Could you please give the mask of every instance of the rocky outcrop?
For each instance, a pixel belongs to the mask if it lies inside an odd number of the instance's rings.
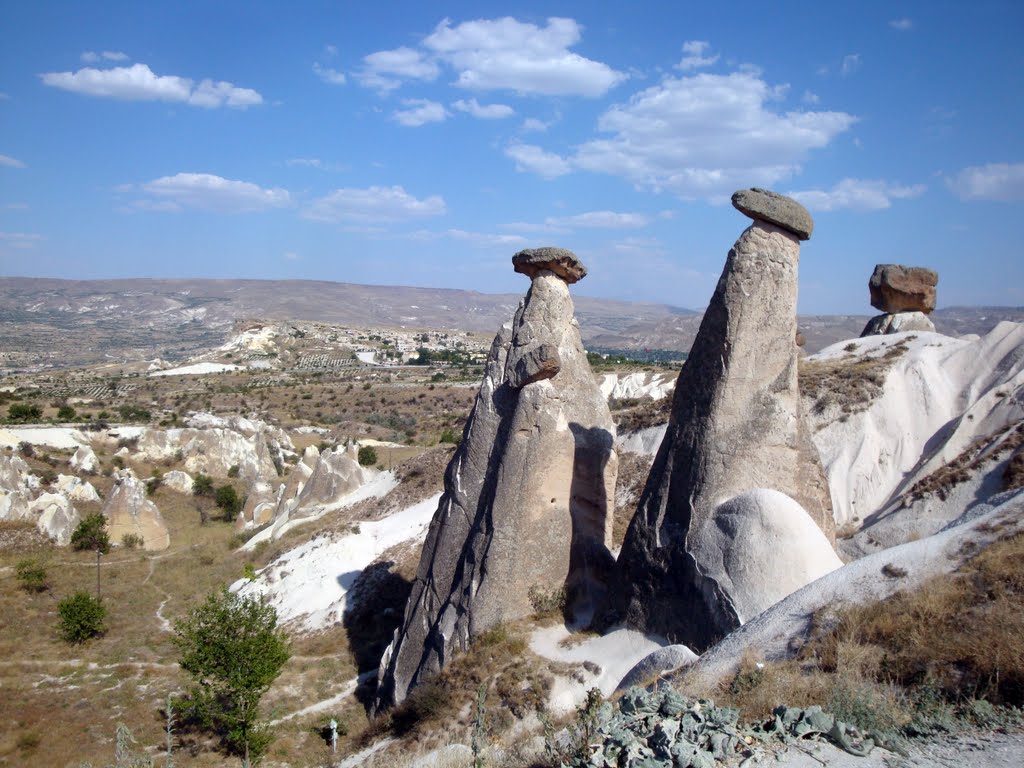
[[[338,503],[361,486],[366,480],[366,474],[352,453],[343,448],[327,449],[320,454],[309,477],[302,486],[296,498],[296,504],[291,517],[298,517],[315,514],[321,509]]]
[[[83,502],[97,502],[101,500],[97,491],[91,483],[74,476],[59,474],[56,483],[56,487],[58,491],[72,501]]]
[[[80,518],[70,499],[62,494],[44,493],[30,503],[29,508],[30,517],[35,517],[37,529],[48,536],[58,545],[65,546],[70,543],[71,536],[80,522]]]
[[[83,445],[78,448],[70,460],[70,467],[83,474],[93,474],[97,472],[99,468],[99,462],[95,453],[91,447],[87,445]]]
[[[585,357],[567,281],[586,273],[576,256],[561,249],[538,249],[517,254],[512,260],[517,270],[532,276],[531,288],[511,322],[497,333],[487,360],[485,374],[462,440],[445,473],[445,489],[431,524],[403,620],[381,662],[377,708],[401,702],[413,686],[434,674],[476,636],[503,621],[531,614],[530,590],[553,592],[566,588],[571,608],[583,611],[602,596],[612,559],[609,551],[617,460],[611,415]]]
[[[783,498],[789,514],[810,516],[806,522],[821,529],[820,546],[828,548],[833,532],[830,497],[817,454],[803,425],[797,381],[796,310],[800,232],[811,233],[810,215],[794,211],[795,201],[783,204],[773,195],[772,219],[787,221],[788,229],[762,218],[761,195],[739,194],[738,208],[755,219],[732,248],[688,359],[678,378],[669,425],[624,542],[614,596],[605,622],[625,619],[630,626],[661,634],[700,651],[750,617],[751,603],[742,592],[749,587],[738,569],[744,564],[726,553],[738,545],[723,527],[736,526],[730,501],[764,488]],[[752,577],[767,581],[786,578],[787,571],[801,572],[804,549],[792,540],[776,540]],[[733,533],[758,536],[757,526],[744,524]]]
[[[935,332],[935,326],[927,315],[935,309],[938,275],[935,271],[920,267],[910,267],[892,264],[878,264],[869,280],[870,304],[884,313],[873,317],[864,328],[861,337],[911,331]]]
[[[172,470],[162,476],[162,484],[169,489],[179,493],[189,495],[193,493],[194,479],[188,473],[178,470]]]
[[[144,483],[127,472],[120,472],[117,476],[118,481],[101,511],[108,518],[108,533],[112,542],[120,543],[125,534],[132,534],[142,537],[143,547],[148,550],[165,550],[170,544],[169,532],[156,505],[146,498],[146,488]]]

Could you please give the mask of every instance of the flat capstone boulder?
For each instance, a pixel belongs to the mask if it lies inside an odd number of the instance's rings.
[[[808,240],[813,230],[814,224],[809,212],[799,203],[793,199],[772,191],[756,187],[735,192],[731,199],[733,206],[738,210],[752,219],[765,221],[783,228],[795,235],[800,240]]]
[[[512,259],[514,271],[526,275],[532,279],[542,270],[549,270],[569,284],[575,283],[587,275],[587,270],[581,260],[570,250],[554,247],[543,247],[534,249],[525,249],[515,254]]]

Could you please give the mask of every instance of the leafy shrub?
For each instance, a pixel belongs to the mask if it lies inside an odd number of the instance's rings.
[[[448,443],[458,445],[462,438],[454,433],[453,429],[447,428],[442,431],[439,441],[441,444]]]
[[[72,534],[71,541],[72,547],[76,550],[94,550],[106,555],[110,548],[109,537],[106,528],[107,518],[103,515],[98,513],[90,515],[80,522]]]
[[[18,562],[16,566],[16,577],[21,588],[29,592],[43,592],[49,588],[46,570],[42,563],[36,559],[25,559]]]
[[[142,547],[144,544],[144,540],[142,536],[131,532],[122,535],[121,543],[124,548],[132,550]]]
[[[62,421],[69,421],[75,418],[77,414],[76,410],[71,405],[64,404],[59,407],[57,414],[57,418]]]
[[[31,443],[23,441],[19,443],[18,449],[22,456],[26,458],[30,458],[35,456],[35,452],[34,448]]]
[[[230,467],[227,472],[227,478],[236,478],[239,476],[240,468],[237,464]]]
[[[193,495],[198,496],[210,496],[214,495],[213,479],[209,476],[199,472],[195,477],[193,483]]]
[[[161,485],[162,485],[163,479],[160,475],[155,475],[148,479],[145,484],[146,486],[147,495],[154,495]]]
[[[377,464],[378,460],[378,455],[374,447],[370,446],[363,446],[359,448],[358,455],[358,463],[362,466],[372,466]]]
[[[82,643],[105,632],[105,619],[107,611],[100,601],[84,591],[78,591],[73,595],[60,601],[58,608],[60,618],[59,631],[64,640],[70,643]]]
[[[8,409],[8,420],[17,423],[21,423],[39,421],[42,417],[42,411],[38,406],[25,403],[12,403]]]

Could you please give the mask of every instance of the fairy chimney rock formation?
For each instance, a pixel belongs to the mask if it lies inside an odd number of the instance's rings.
[[[878,335],[909,331],[936,331],[933,322],[927,316],[935,309],[938,275],[935,271],[921,267],[911,267],[893,264],[877,264],[868,282],[871,305],[883,313],[871,319],[860,336]]]
[[[838,562],[829,541],[835,535],[828,486],[817,454],[802,423],[797,377],[796,311],[799,240],[808,238],[814,226],[808,213],[796,201],[755,188],[735,193],[734,206],[755,220],[733,246],[677,384],[669,424],[619,556],[617,577],[604,622],[622,621],[700,651],[750,617],[752,611],[778,592],[770,583],[784,581],[787,592],[798,586],[787,574],[797,573],[804,582],[831,569]],[[757,566],[750,570],[736,554],[755,551]],[[799,542],[787,534],[800,531]]]
[[[614,563],[610,551],[617,461],[612,418],[585,356],[568,287],[587,273],[577,256],[563,249],[543,248],[519,252],[512,258],[515,270],[531,277],[531,287],[513,317],[496,335],[486,363],[486,370],[461,443],[446,470],[443,494],[431,524],[403,619],[381,661],[376,710],[401,702],[412,687],[436,673],[471,640],[499,623],[532,614],[531,591],[551,594],[565,588],[571,610],[588,611],[602,601]]]

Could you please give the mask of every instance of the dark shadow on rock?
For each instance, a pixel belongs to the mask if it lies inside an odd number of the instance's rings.
[[[348,591],[343,621],[350,649],[360,675],[376,669],[383,653],[401,623],[405,605],[411,589],[412,583],[390,570],[396,565],[393,561],[373,563],[361,572],[356,572]],[[357,688],[355,696],[368,709],[374,698],[376,677],[367,675],[372,679],[369,686],[363,684]],[[338,577],[338,581],[344,586],[344,579],[352,574],[347,573]]]
[[[574,439],[574,460],[569,503],[572,526],[569,566],[565,587],[566,595],[566,620],[572,622],[589,624],[599,607],[605,603],[609,581],[613,573],[615,562],[604,541],[604,530],[614,512],[614,499],[608,499],[604,481],[604,474],[614,446],[613,436],[608,430],[597,427],[586,427],[577,423],[569,423]]]

